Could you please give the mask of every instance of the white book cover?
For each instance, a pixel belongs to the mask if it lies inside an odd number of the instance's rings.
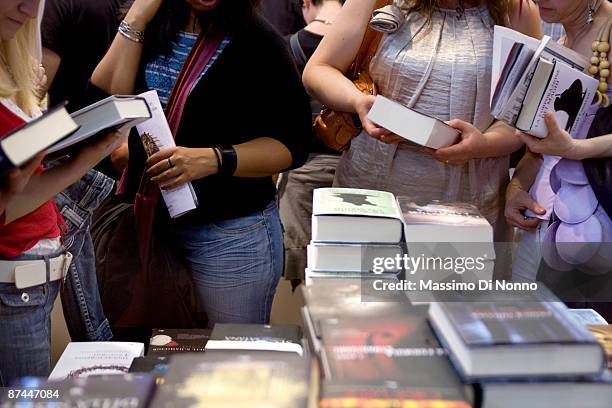
[[[389,192],[376,190],[345,188],[319,188],[314,190],[313,195],[313,216],[331,215],[352,216],[381,217],[401,219],[401,214],[394,195]]]
[[[394,258],[403,256],[403,251],[400,245],[372,245],[350,244],[322,243],[313,242],[307,246],[307,267],[313,271],[331,271],[362,272],[366,273],[370,272],[377,273],[375,270],[375,260],[383,258]],[[392,271],[397,272],[398,268]]]
[[[82,377],[86,377],[91,375],[114,374],[124,374],[128,372],[134,358],[144,356],[144,343],[118,342],[71,342],[67,346],[49,377],[49,380],[62,380],[67,378]]]
[[[541,100],[532,125],[528,132],[537,137],[543,138],[547,136],[548,131],[544,118],[546,112],[554,112],[559,126],[575,137],[583,126],[586,116],[586,111],[593,101],[598,85],[598,80],[575,69],[562,62],[556,61],[546,89]]]
[[[368,118],[378,125],[409,141],[434,149],[450,146],[456,143],[460,137],[460,132],[438,119],[433,117],[406,107],[397,102],[387,98],[381,95],[377,95],[374,103],[368,114]]]
[[[163,109],[156,91],[154,90],[139,95],[147,101],[151,112],[152,118],[136,127],[144,146],[147,155],[150,156],[160,150],[176,146]],[[190,181],[171,190],[161,190],[162,196],[172,218],[176,218],[194,209],[198,206],[197,197]]]

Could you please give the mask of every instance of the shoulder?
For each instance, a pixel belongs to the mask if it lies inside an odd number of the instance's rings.
[[[256,13],[245,27],[236,34],[236,36],[242,43],[255,46],[260,49],[286,49],[286,41],[277,30],[258,13]]]

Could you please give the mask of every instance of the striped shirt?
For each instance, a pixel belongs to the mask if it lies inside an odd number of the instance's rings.
[[[198,39],[198,34],[180,31],[175,42],[173,42],[171,52],[167,55],[163,55],[159,56],[148,64],[145,71],[145,78],[148,89],[156,90],[162,105],[165,109],[175,81],[192,48]]]

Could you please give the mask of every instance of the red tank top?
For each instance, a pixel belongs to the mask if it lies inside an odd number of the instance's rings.
[[[53,201],[50,200],[34,211],[14,221],[7,225],[0,224],[0,259],[11,259],[30,249],[39,241],[43,239],[59,237],[61,232],[59,226],[60,222],[59,213]],[[17,128],[26,122],[5,106],[4,104],[0,103],[0,138]],[[0,221],[4,221],[4,216],[2,216]],[[43,172],[41,167],[38,172]]]

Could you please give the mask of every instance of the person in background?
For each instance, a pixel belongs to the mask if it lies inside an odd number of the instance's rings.
[[[58,193],[74,183],[101,160],[123,143],[126,135],[114,132],[81,149],[79,153],[64,163],[46,171],[39,166],[25,186],[8,201],[0,217],[0,385],[8,385],[12,379],[23,376],[48,376],[50,369],[50,315],[60,282],[70,262],[70,257],[61,244],[60,233],[63,220],[51,199]],[[3,0],[0,4],[0,135],[5,135],[40,115],[39,98],[36,92],[40,60],[36,60],[39,22],[36,20],[39,0]],[[16,280],[23,283],[17,288]]]
[[[588,110],[584,128],[579,130],[576,140],[560,128],[553,113],[549,113],[546,119],[550,133],[545,139],[539,139],[520,133],[519,135],[529,149],[519,164],[507,189],[505,215],[508,223],[522,230],[515,256],[513,268],[513,279],[517,280],[534,281],[542,261],[542,245],[553,209],[555,194],[550,185],[550,174],[561,158],[580,160],[612,156],[612,134],[612,127],[606,127],[607,116],[595,116],[601,111],[610,110],[594,103]],[[561,44],[591,59],[593,53],[592,44],[601,29],[612,16],[612,5],[606,0],[540,0],[538,5],[542,19],[549,23],[562,24],[567,35],[559,40]],[[607,93],[609,99],[612,94],[608,88]],[[531,211],[530,215],[525,214],[526,210]]]
[[[304,271],[307,265],[306,258],[306,248],[311,238],[311,224],[313,189],[332,186],[336,166],[340,155],[325,145],[313,133],[307,162],[301,167],[282,174],[278,186],[280,216],[284,228],[285,266],[284,273],[285,279],[291,280],[294,288],[304,279]],[[308,25],[290,36],[286,37],[300,73],[302,73],[307,62],[331,27],[345,0],[304,0],[302,7],[303,16]],[[311,98],[311,108],[313,120],[320,113],[321,105],[316,99]]]
[[[41,27],[42,32],[43,62],[47,76],[48,102],[50,107],[67,100],[67,110],[74,111],[94,101],[89,98],[88,82],[94,69],[105,54],[113,39],[119,23],[119,12],[123,0],[46,0]],[[71,217],[65,217],[67,226],[63,236],[67,249],[74,257],[61,294],[64,315],[72,341],[108,341],[112,336],[109,323],[104,315],[96,275],[94,249],[90,231],[93,213],[114,188],[114,181],[103,172],[117,179],[119,173],[107,159],[96,168],[102,171],[91,170],[79,181],[55,197],[54,201],[62,214],[70,213]]]
[[[300,5],[299,0],[262,0],[260,6],[260,10],[265,19],[271,24],[284,36],[292,34],[303,28],[305,23]]]
[[[334,186],[384,190],[421,202],[436,200],[473,203],[493,226],[495,242],[512,242],[512,232],[503,218],[504,193],[509,177],[509,155],[523,144],[512,128],[492,117],[489,105],[493,24],[502,24],[535,37],[540,36],[540,23],[536,9],[530,2],[510,1],[464,1],[460,0],[412,1],[395,1],[403,13],[398,31],[385,36],[370,66],[370,71],[380,93],[402,104],[443,120],[461,132],[461,140],[453,146],[431,151],[404,140],[375,125],[366,117],[376,98],[361,94],[343,74],[354,59],[372,14],[375,0],[347,0],[331,30],[307,64],[303,78],[308,91],[326,105],[336,110],[358,113],[363,125],[362,133],[352,140],[350,147],[343,155],[336,170]],[[497,254],[496,268],[506,268],[510,257],[508,250],[506,255]],[[496,277],[502,279],[509,272],[496,270]]]
[[[304,164],[310,133],[310,111],[306,95],[286,46],[275,30],[256,13],[257,0],[168,0],[136,0],[128,12],[112,45],[92,76],[92,84],[110,93],[138,93],[148,89],[156,90],[165,109],[171,101],[174,112],[183,112],[169,118],[171,123],[178,123],[175,136],[177,147],[160,151],[147,159],[140,138],[130,137],[127,193],[134,192],[144,171],[162,189],[171,189],[186,182],[192,182],[200,207],[170,222],[169,232],[177,235],[192,273],[192,279],[200,303],[212,327],[216,322],[265,323],[269,321],[272,303],[283,265],[282,232],[272,175]],[[213,57],[202,67],[195,66],[202,58],[203,49]],[[190,72],[180,86],[173,90],[175,81],[181,72]],[[172,92],[179,96],[170,101]]]

